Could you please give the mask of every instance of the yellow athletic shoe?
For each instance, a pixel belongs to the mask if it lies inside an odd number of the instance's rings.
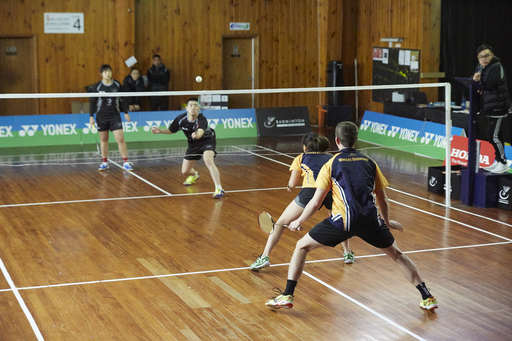
[[[216,189],[213,195],[213,198],[218,199],[219,199],[223,197],[225,192],[223,191],[225,190],[220,189]]]
[[[432,296],[420,302],[420,307],[427,310],[432,311],[438,308],[437,300]]]
[[[273,310],[282,308],[285,309],[289,309],[293,307],[293,295],[283,295],[281,294],[274,298],[269,300],[266,302],[266,306]]]
[[[195,183],[199,177],[199,174],[195,174],[197,175],[189,175],[186,179],[184,183],[183,181],[183,185],[188,186],[189,186]]]

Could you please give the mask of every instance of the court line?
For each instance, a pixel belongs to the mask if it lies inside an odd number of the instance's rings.
[[[15,285],[10,276],[1,258],[0,259],[0,267],[4,276],[22,309],[32,328],[32,329],[38,340],[45,341],[32,315],[29,310]]]
[[[334,287],[323,281],[319,279],[305,271],[303,271],[303,275],[304,274],[319,283],[345,298],[355,304],[381,319],[397,328],[418,340],[426,341],[426,340],[398,324],[372,309],[356,300],[342,292]]]
[[[390,199],[389,200],[389,201],[408,208],[414,210],[433,216],[439,218],[465,226],[478,231],[506,240],[512,242],[512,239],[507,238],[505,237],[474,226],[455,220],[451,218],[446,217],[430,212],[409,205]]]
[[[145,179],[140,176],[133,171],[130,172],[130,174],[136,177],[140,180],[146,183],[164,193],[169,196],[173,196],[174,195],[164,190]],[[118,163],[110,159],[109,160],[109,161],[118,167],[122,169],[125,171],[123,167]]]
[[[499,223],[507,226],[512,227],[512,224],[510,224],[494,219],[481,215],[451,206],[450,207],[451,210],[454,210],[471,215],[484,219],[497,223]],[[446,208],[446,205],[442,203],[432,200],[420,197],[416,195],[409,193],[390,187],[388,187],[389,189],[400,193],[406,195],[419,199],[438,205],[439,205]]]
[[[196,193],[183,193],[168,195],[150,195],[146,196],[126,197],[109,198],[97,199],[85,199],[64,201],[44,202],[30,203],[12,204],[8,204],[0,205],[0,208],[16,207],[33,206],[43,205],[64,204],[82,203],[91,202],[95,202],[123,200],[150,199],[154,198],[175,197],[185,196],[200,195],[205,195],[215,193],[213,192],[200,192]],[[287,188],[285,187],[275,187],[271,188],[258,188],[254,189],[234,190],[229,190],[228,193],[232,193],[253,192],[259,191],[282,190]]]
[[[285,166],[290,167],[290,165],[273,159],[250,151],[246,151],[247,153],[258,156],[265,159],[269,160],[273,162],[278,163]],[[239,148],[235,146],[232,147],[242,150],[244,149],[240,148]]]
[[[73,286],[92,284],[106,283],[128,281],[150,279],[157,279],[161,278],[183,276],[205,274],[223,272],[245,270],[251,269],[247,266],[243,267],[222,269],[209,270],[180,273],[175,273],[160,275],[153,275],[133,277],[89,281],[54,284],[15,288],[19,291],[24,290],[32,290]],[[496,243],[478,244],[429,249],[406,251],[401,251],[405,254],[414,253],[432,252],[478,247],[493,246],[508,244],[512,243],[512,242],[494,242]],[[341,257],[339,258],[335,258],[319,260],[314,260],[306,261],[305,264],[336,261],[341,261],[345,260]],[[356,258],[368,258],[385,256],[387,255],[383,253],[359,256]],[[289,263],[272,264],[270,267],[276,267],[289,266]],[[7,292],[12,291],[12,289],[0,289],[0,292]]]

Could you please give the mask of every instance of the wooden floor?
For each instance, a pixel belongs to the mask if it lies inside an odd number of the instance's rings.
[[[315,250],[308,257],[304,273],[295,291],[295,307],[290,310],[270,311],[263,303],[273,296],[272,287],[285,288],[288,264],[296,241],[305,233],[287,231],[271,256],[272,267],[254,273],[247,268],[263,249],[267,236],[257,228],[256,215],[264,209],[277,217],[298,192],[287,193],[288,166],[301,149],[299,136],[261,140],[222,142],[216,161],[227,193],[223,200],[212,199],[213,185],[203,162],[199,162],[200,180],[191,187],[183,187],[180,169],[184,147],[171,144],[137,150],[129,146],[135,173],[125,173],[114,163],[106,173],[97,172],[98,158],[94,152],[73,152],[26,156],[0,156],[0,340],[391,340],[512,340],[512,213],[504,210],[468,207],[455,200],[452,209],[443,208],[444,196],[427,193],[427,168],[441,162],[361,143],[359,147],[376,160],[391,184],[387,191],[391,204],[391,217],[403,223],[407,231],[394,234],[400,247],[416,264],[441,307],[434,313],[419,309],[420,294],[403,276],[398,267],[378,250],[357,239],[350,241],[357,258],[353,265],[344,265],[340,248]],[[306,225],[305,231],[327,215],[321,210]]]

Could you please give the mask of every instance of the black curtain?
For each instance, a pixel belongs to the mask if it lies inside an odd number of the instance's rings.
[[[508,89],[512,90],[512,0],[494,0],[490,1],[478,0],[442,0],[441,39],[440,71],[446,73],[446,78],[439,81],[450,82],[452,86],[452,102],[459,104],[464,95],[467,100],[470,92],[453,78],[458,77],[472,77],[478,63],[476,49],[482,44],[490,45],[493,49],[494,55],[500,58],[507,75]],[[440,91],[440,100],[444,100],[444,91]]]

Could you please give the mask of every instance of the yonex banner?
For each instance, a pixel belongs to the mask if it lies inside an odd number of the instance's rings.
[[[9,116],[0,116],[0,148],[36,146],[87,144],[94,144],[98,138],[96,130],[92,131],[89,121],[89,114],[63,114],[57,115]],[[257,129],[255,109],[231,109],[229,110],[207,110],[201,111],[208,120],[209,124],[215,131],[218,138],[257,137]],[[174,140],[186,139],[181,132],[170,135],[155,135],[150,132],[153,125],[162,128],[168,127],[175,117],[185,111],[159,111],[157,112],[136,112],[130,113],[131,121],[126,123],[122,114],[125,137],[126,142],[145,141]]]
[[[366,111],[361,122],[359,134],[359,139],[365,141],[400,150],[430,157],[441,160],[445,159],[445,149],[446,145],[445,130],[445,126],[441,124],[410,119],[368,111]],[[463,128],[452,127],[452,135],[463,135]]]

